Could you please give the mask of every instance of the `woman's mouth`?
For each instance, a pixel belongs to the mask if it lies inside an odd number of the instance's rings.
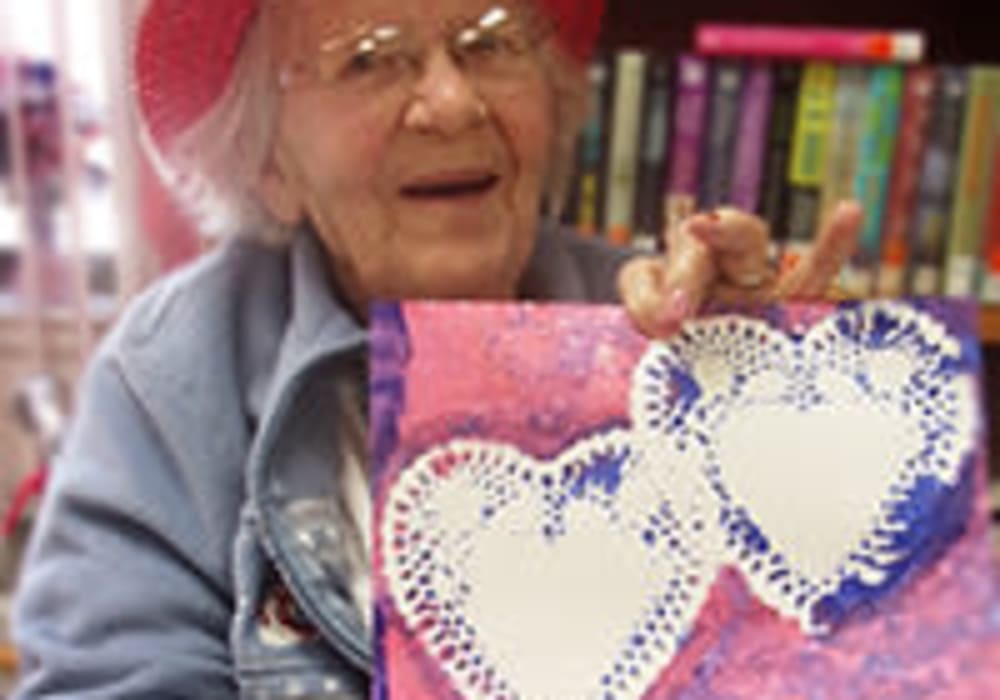
[[[426,201],[437,201],[456,200],[479,197],[487,194],[495,188],[500,180],[499,174],[491,173],[474,173],[470,174],[444,174],[418,179],[403,185],[400,189],[401,195],[411,200]]]

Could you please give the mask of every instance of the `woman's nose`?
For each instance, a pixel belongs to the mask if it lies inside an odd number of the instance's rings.
[[[474,83],[448,52],[440,47],[428,53],[422,73],[414,89],[413,97],[407,107],[405,115],[405,126],[424,132],[437,132],[443,135],[452,136],[481,123],[486,118],[487,110],[482,96]]]

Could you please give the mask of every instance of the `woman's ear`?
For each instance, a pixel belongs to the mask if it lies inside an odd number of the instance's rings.
[[[267,210],[281,223],[290,226],[300,223],[305,213],[299,185],[292,175],[282,162],[280,154],[274,153],[268,160],[257,181],[254,186],[255,193]]]

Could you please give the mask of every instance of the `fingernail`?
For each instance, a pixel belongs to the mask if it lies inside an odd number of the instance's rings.
[[[721,214],[717,210],[713,210],[707,213],[707,217],[712,221],[716,223],[721,221]]]
[[[842,200],[837,206],[835,212],[836,216],[841,217],[849,215],[856,216],[860,214],[862,210],[860,202],[853,200]]]
[[[692,306],[689,294],[683,289],[676,289],[669,293],[666,304],[662,310],[659,319],[659,325],[664,329],[678,325],[690,316],[692,311]]]

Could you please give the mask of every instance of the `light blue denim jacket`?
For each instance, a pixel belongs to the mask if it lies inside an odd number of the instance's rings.
[[[340,372],[362,372],[367,333],[331,292],[318,242],[305,230],[288,249],[277,250],[247,241],[233,241],[140,296],[101,345],[82,383],[73,427],[47,487],[15,599],[14,632],[21,656],[22,676],[15,698],[366,698],[373,660],[370,641],[348,595],[338,525],[344,517],[335,498],[337,461],[337,408],[332,387]],[[616,270],[627,254],[563,232],[542,231],[521,287],[524,298],[613,302]]]

